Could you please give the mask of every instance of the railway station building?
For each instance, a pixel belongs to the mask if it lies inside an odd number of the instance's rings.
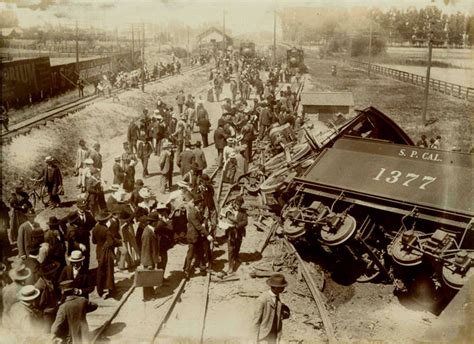
[[[215,27],[211,27],[197,36],[198,41],[197,43],[199,46],[206,47],[212,46],[218,49],[222,49],[224,45],[224,37],[225,41],[227,47],[232,46],[234,42],[232,37],[220,30]]]
[[[305,115],[314,115],[318,114],[318,120],[325,122],[330,120],[340,113],[345,115],[353,113],[354,103],[352,92],[303,92],[301,95],[301,102]]]

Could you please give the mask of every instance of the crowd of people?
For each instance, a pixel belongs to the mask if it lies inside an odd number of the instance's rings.
[[[98,142],[89,148],[84,140],[80,140],[76,155],[75,173],[80,194],[73,211],[63,218],[51,217],[45,225],[40,225],[35,220],[37,214],[28,199],[28,194],[18,185],[9,204],[13,208],[10,231],[10,242],[19,250],[11,260],[8,273],[3,275],[2,325],[16,334],[33,333],[46,334],[58,341],[80,342],[88,335],[86,313],[96,310],[97,305],[88,300],[95,288],[98,295],[104,298],[113,296],[116,290],[114,273],[120,270],[166,270],[169,250],[176,244],[187,244],[188,250],[183,265],[183,276],[189,278],[212,269],[212,246],[224,238],[228,246],[227,274],[233,274],[239,267],[239,254],[248,222],[244,198],[238,195],[221,213],[217,208],[213,183],[210,176],[205,173],[208,163],[203,148],[209,146],[210,118],[202,99],[180,91],[176,96],[174,106],[158,99],[152,112],[145,109],[139,119],[131,121],[128,126],[122,154],[116,157],[113,166],[113,185],[107,191],[102,181],[103,163]],[[295,109],[296,95],[290,88],[275,95],[281,68],[273,69],[268,82],[263,83],[260,77],[261,65],[257,59],[237,59],[224,55],[217,58],[218,62],[212,76],[213,84],[228,70],[233,75],[228,79],[233,96],[222,101],[222,115],[214,132],[214,141],[225,182],[234,183],[247,172],[248,165],[252,160],[254,140],[267,138],[271,127],[288,124],[293,127],[298,123]],[[49,193],[52,207],[58,206],[63,188],[61,173],[53,157],[46,157],[44,171],[40,178]],[[158,188],[152,188],[145,183],[151,172],[158,177]],[[149,161],[152,154],[157,156],[156,170],[150,171]],[[143,168],[142,178],[136,178],[135,168],[140,161]],[[174,168],[179,168],[181,179],[177,184],[173,183]],[[91,271],[91,254],[96,251],[97,269]],[[216,238],[219,221],[226,232],[222,238]],[[196,125],[202,140],[191,140]],[[249,99],[252,92],[248,89],[255,90],[254,100]],[[154,289],[146,295],[153,297]]]

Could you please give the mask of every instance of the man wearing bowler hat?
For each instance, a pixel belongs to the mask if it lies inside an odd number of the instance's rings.
[[[259,296],[257,300],[257,306],[254,315],[254,326],[257,342],[266,343],[278,343],[280,339],[282,331],[282,320],[289,318],[290,312],[288,307],[280,301],[280,295],[288,284],[283,274],[276,273],[267,280],[267,285],[271,288]]]
[[[70,280],[64,280],[60,285],[62,292],[62,303],[58,310],[56,318],[51,328],[51,332],[54,337],[54,342],[56,342],[60,339],[67,343],[78,344],[88,342],[90,334],[86,317],[87,313],[95,311],[98,307],[98,305],[75,293],[74,281]]]

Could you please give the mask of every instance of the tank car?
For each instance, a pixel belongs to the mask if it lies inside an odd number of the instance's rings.
[[[316,156],[313,164],[300,176],[294,177],[287,190],[294,190],[282,211],[283,226],[286,236],[297,242],[302,241],[320,247],[329,254],[335,254],[339,257],[349,255],[359,268],[358,281],[369,281],[382,274],[388,280],[396,282],[397,287],[404,290],[413,286],[420,275],[428,276],[435,290],[458,290],[474,273],[474,213],[472,173],[474,155],[415,147],[408,142],[394,143],[394,139],[378,138],[341,136]]]
[[[287,50],[287,65],[294,73],[298,72],[302,73],[306,73],[307,72],[307,68],[304,62],[304,51],[301,49],[297,49],[296,47],[292,47],[294,48]]]

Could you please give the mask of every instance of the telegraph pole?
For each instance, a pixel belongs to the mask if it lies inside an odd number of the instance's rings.
[[[190,58],[189,42],[189,26],[187,26],[187,50],[188,64],[189,66]]]
[[[369,36],[369,40],[368,55],[369,53],[368,60],[368,76],[370,79],[371,69],[371,59],[372,41],[372,19],[371,17],[370,22]]]
[[[273,36],[273,65],[277,64],[276,63],[276,10],[274,10],[274,19]]]
[[[142,92],[144,92],[145,76],[145,35],[145,26],[143,22],[142,25],[142,74],[141,79],[142,83],[141,88]]]
[[[79,54],[79,46],[78,27],[78,23],[76,20],[75,35],[75,41],[76,59],[76,72],[78,72]]]
[[[225,10],[223,10],[223,52],[227,51],[226,50],[226,43],[228,42],[226,42],[225,25]]]
[[[428,102],[429,90],[430,72],[431,68],[432,52],[432,38],[433,34],[431,31],[428,36],[428,62],[426,76],[424,95],[424,103],[422,117],[422,124],[426,125],[426,118]]]
[[[132,22],[132,38],[131,36],[132,40],[132,64],[134,65],[135,62],[134,57],[135,56],[134,53],[135,53],[134,50],[134,25]]]

